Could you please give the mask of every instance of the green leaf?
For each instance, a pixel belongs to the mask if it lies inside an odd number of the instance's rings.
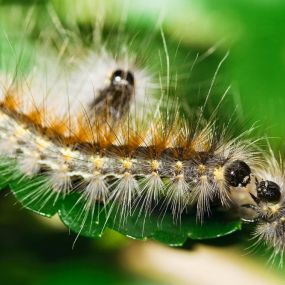
[[[41,176],[31,178],[27,177],[23,177],[17,181],[10,182],[10,187],[15,196],[22,205],[26,208],[34,212],[44,216],[49,217],[53,216],[57,212],[62,201],[62,197],[49,186],[47,179]]]
[[[89,211],[84,211],[85,204],[82,197],[79,193],[72,193],[66,197],[59,211],[59,215],[65,225],[75,232],[79,233],[84,236],[93,237],[99,237],[103,234],[106,220],[106,211],[104,211],[103,206],[98,204],[94,204],[94,207]]]
[[[167,213],[163,216],[153,214],[145,219],[142,217],[138,217],[138,213],[135,213],[127,219],[125,223],[122,225],[114,218],[108,222],[109,226],[123,234],[135,239],[153,239],[167,244],[173,246],[182,246],[188,238],[195,239],[207,239],[214,238],[226,235],[241,229],[241,221],[227,221],[223,215],[215,215],[214,218],[204,221],[203,225],[196,222],[196,214],[192,212],[189,214],[185,214],[181,217],[181,221],[174,221],[171,213]]]
[[[102,205],[96,204],[88,211],[83,211],[85,202],[79,193],[73,193],[66,198],[60,210],[60,216],[63,222],[73,231],[85,236],[96,237],[101,237],[106,227],[113,229],[131,238],[140,240],[147,239],[151,239],[159,241],[172,246],[182,246],[188,238],[195,239],[209,239],[227,235],[241,229],[241,221],[228,221],[225,216],[221,214],[217,214],[212,218],[207,220],[201,225],[197,223],[195,213],[183,215],[180,222],[174,222],[172,215],[168,212],[163,216],[153,214],[147,217],[141,216],[136,212],[129,216],[124,220],[120,220],[120,209],[114,207],[112,212],[108,215],[110,207],[104,208]]]

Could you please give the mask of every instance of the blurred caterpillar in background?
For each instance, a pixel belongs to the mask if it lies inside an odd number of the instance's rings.
[[[277,252],[283,250],[282,236],[281,197],[270,200],[279,190],[277,184],[282,185],[281,181],[270,182],[266,175],[259,170],[260,158],[254,141],[247,138],[246,133],[230,139],[226,128],[218,128],[213,119],[206,123],[200,113],[187,120],[180,115],[178,103],[168,103],[171,77],[165,38],[162,32],[163,49],[166,54],[166,71],[153,72],[142,54],[147,48],[145,44],[134,54],[130,52],[126,43],[114,53],[101,43],[102,48],[81,49],[78,55],[65,43],[60,49],[61,53],[56,55],[43,52],[28,75],[17,77],[10,74],[1,74],[0,105],[0,123],[1,185],[10,184],[19,189],[15,194],[25,207],[34,209],[37,204],[37,211],[46,214],[43,209],[51,202],[58,214],[63,215],[57,207],[57,203],[64,203],[72,193],[77,193],[79,198],[73,205],[82,204],[81,210],[78,214],[82,229],[86,223],[97,221],[101,211],[107,211],[106,219],[113,215],[119,219],[114,221],[123,226],[125,221],[134,211],[139,210],[140,215],[149,215],[155,211],[172,213],[174,222],[178,221],[183,213],[192,208],[196,209],[197,221],[203,222],[204,215],[210,215],[212,205],[219,205],[226,209],[236,202],[233,194],[242,192],[255,198],[253,204],[242,205],[242,208],[249,207],[258,216],[260,223],[257,227],[257,234],[275,247]],[[265,211],[263,206],[269,203],[278,205],[277,216]],[[96,211],[98,205],[102,205],[100,213]],[[277,223],[278,232],[273,230],[273,226]],[[266,231],[264,224],[270,226]],[[262,189],[269,189],[267,194]]]

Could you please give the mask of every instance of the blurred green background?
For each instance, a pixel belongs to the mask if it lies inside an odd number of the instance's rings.
[[[46,27],[52,24],[52,17],[55,13],[65,27],[76,30],[83,36],[89,33],[94,21],[103,4],[106,15],[106,25],[112,27],[126,14],[127,27],[147,33],[162,22],[170,53],[179,47],[179,52],[175,58],[171,59],[171,69],[181,75],[182,86],[177,92],[187,113],[187,106],[194,108],[203,104],[217,68],[227,53],[230,52],[220,69],[207,108],[209,116],[225,91],[231,85],[230,91],[219,113],[219,118],[223,120],[234,117],[235,127],[233,131],[238,133],[257,122],[256,137],[269,136],[275,151],[284,153],[285,126],[284,122],[285,98],[285,32],[285,2],[280,0],[247,1],[243,0],[193,0],[121,1],[109,0],[105,1],[87,0],[0,0],[0,70],[13,70],[15,62],[11,58],[11,49],[16,57],[20,57],[22,70],[30,68],[33,50]],[[153,274],[147,276],[137,275],[123,266],[122,257],[133,242],[109,230],[100,241],[80,237],[73,248],[76,235],[70,233],[56,222],[48,222],[22,209],[19,205],[13,206],[15,199],[7,191],[2,193],[0,203],[0,279],[3,284],[178,284],[193,284],[164,279]],[[232,236],[203,243],[213,246],[222,246],[242,248],[247,244],[243,233],[237,233]],[[262,271],[265,260],[257,254],[243,259],[254,259]],[[283,270],[277,270],[271,284],[280,284],[274,279],[284,275]],[[190,242],[185,247],[186,252],[191,252],[194,243]],[[191,70],[191,65],[195,60],[198,53],[200,58]],[[29,38],[23,35],[29,33]]]

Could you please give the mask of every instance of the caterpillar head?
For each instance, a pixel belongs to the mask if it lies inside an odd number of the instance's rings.
[[[256,183],[257,198],[261,201],[265,203],[277,203],[280,201],[281,197],[281,193],[280,186],[276,183],[272,181],[266,180],[262,180],[262,181]]]
[[[224,175],[227,182],[229,186],[234,187],[245,187],[250,181],[251,168],[243,161],[240,160],[236,160],[232,162],[226,167]]]
[[[112,86],[118,86],[122,88],[123,86],[130,87],[128,88],[134,87],[135,81],[134,75],[131,71],[127,70],[117,69],[112,73],[110,81]]]

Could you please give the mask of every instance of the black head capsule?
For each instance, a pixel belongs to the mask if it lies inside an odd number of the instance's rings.
[[[245,187],[250,181],[251,168],[244,162],[240,160],[235,160],[225,168],[225,178],[229,186],[236,187]]]
[[[131,86],[133,87],[135,82],[134,81],[134,76],[131,72],[127,70],[125,71],[121,69],[117,69],[119,70],[114,71],[112,75],[111,74],[110,82],[111,80],[111,85],[118,86]]]
[[[274,182],[272,181],[267,180],[257,183],[257,196],[261,201],[265,202],[276,203],[280,201],[281,197],[281,193],[280,186]]]
[[[99,91],[95,99],[90,105],[90,110],[96,115],[96,120],[100,120],[105,121],[114,122],[122,118],[129,111],[132,99],[133,99],[135,91],[135,79],[133,73],[127,70],[117,69],[111,74],[109,85]]]

